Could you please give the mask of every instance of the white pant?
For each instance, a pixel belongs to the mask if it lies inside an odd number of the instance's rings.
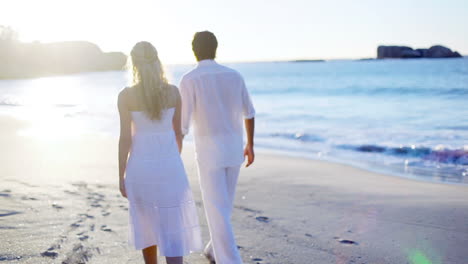
[[[199,164],[199,177],[206,215],[211,238],[206,247],[205,252],[211,254],[215,259],[217,264],[242,264],[242,260],[239,253],[235,239],[231,223],[231,219],[236,185],[240,170],[240,166],[223,168],[209,168]]]

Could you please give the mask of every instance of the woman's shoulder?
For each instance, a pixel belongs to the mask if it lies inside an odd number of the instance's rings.
[[[137,92],[137,88],[136,85],[132,85],[134,86],[127,86],[122,89],[119,93],[119,97],[122,96],[125,98],[131,97],[132,98],[134,97],[136,92]]]
[[[118,98],[119,102],[125,100],[128,96],[128,87],[124,87],[124,88],[120,90],[118,94]]]
[[[180,96],[178,87],[175,85],[168,83],[168,89],[169,89],[171,94],[176,96]]]
[[[130,86],[128,86],[124,87],[121,91],[121,92],[125,92],[124,91],[128,93],[134,92],[137,88],[138,84]]]
[[[128,86],[121,89],[121,90],[118,95],[118,101],[127,105],[127,106],[134,105],[135,103],[135,94],[136,90],[135,86]]]
[[[174,90],[178,90],[178,87],[176,85],[169,83],[167,84],[169,89]]]
[[[174,85],[172,84],[168,84],[167,88],[168,90],[168,98],[167,96],[168,102],[167,100],[169,108],[170,107],[174,107],[176,106],[178,101],[180,101],[180,96],[178,88]]]
[[[128,96],[129,93],[133,90],[133,86],[128,86],[124,87],[124,88],[120,90],[119,95],[119,97],[124,97]]]

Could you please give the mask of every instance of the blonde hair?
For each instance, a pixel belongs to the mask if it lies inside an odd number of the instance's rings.
[[[138,93],[141,100],[143,109],[150,119],[155,120],[155,119],[160,120],[163,110],[168,107],[168,104],[170,87],[166,78],[156,49],[151,43],[144,41],[135,44],[130,54],[130,68],[132,72],[133,83],[139,92]]]

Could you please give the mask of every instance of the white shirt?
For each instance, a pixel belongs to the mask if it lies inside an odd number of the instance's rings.
[[[199,164],[212,167],[225,167],[238,166],[244,161],[243,150],[243,120],[253,118],[256,113],[242,77],[237,71],[221,65],[212,60],[201,60],[194,69],[184,75],[179,86],[182,100],[182,131],[184,135],[188,133],[192,120],[194,127],[194,136],[197,159]]]

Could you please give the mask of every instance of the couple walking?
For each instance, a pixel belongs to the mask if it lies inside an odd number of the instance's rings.
[[[206,31],[195,34],[191,47],[199,64],[182,78],[179,89],[166,80],[156,49],[149,42],[138,42],[131,51],[131,57],[133,76],[133,86],[122,89],[117,100],[120,116],[119,165],[120,192],[129,200],[130,230],[129,241],[137,249],[142,251],[146,263],[157,263],[157,247],[167,263],[182,264],[184,256],[191,252],[201,250],[202,244],[196,207],[180,155],[183,140],[193,122],[199,180],[211,239],[205,247],[204,254],[210,261],[220,264],[235,264],[242,263],[235,240],[231,224],[231,215],[236,185],[241,165],[247,155],[247,167],[254,161],[253,141],[255,112],[243,79],[239,73],[214,61],[218,43],[213,33]],[[247,136],[247,144],[243,149],[243,128],[244,122]]]

